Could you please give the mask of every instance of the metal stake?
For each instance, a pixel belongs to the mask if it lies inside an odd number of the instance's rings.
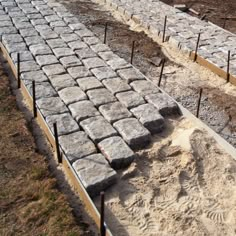
[[[232,52],[228,51],[228,55],[227,66],[227,83],[231,82],[230,81],[230,61],[231,53]]]
[[[166,26],[167,20],[167,16],[165,16],[164,24],[163,35],[162,41],[164,44],[165,40]]]
[[[20,53],[17,53],[17,74],[18,88],[22,87],[21,86],[20,73]]]
[[[56,149],[56,153],[58,161],[58,163],[62,163],[62,158],[60,152],[59,144],[58,135],[57,124],[55,123],[53,123],[54,133],[55,139]]]
[[[35,86],[35,82],[33,79],[32,84],[32,90],[33,104],[33,113],[35,119],[37,116],[36,100],[36,95]]]
[[[196,117],[199,118],[200,109],[201,101],[203,91],[202,87],[199,92],[199,95],[197,107]]]
[[[161,68],[160,75],[158,83],[158,87],[160,87],[163,74],[165,63],[166,62],[165,59],[163,59]]]
[[[200,40],[200,38],[201,32],[200,34],[199,32],[196,46],[194,58],[194,63],[197,59],[197,54]]]
[[[106,23],[105,26],[104,39],[104,44],[106,44],[107,39],[107,35],[108,23]]]
[[[135,47],[135,41],[133,41],[132,45],[131,58],[130,63],[133,64],[133,60]]]
[[[100,194],[101,203],[100,218],[100,232],[101,236],[105,236],[106,232],[105,223],[104,225],[104,220],[105,216],[104,211],[105,208],[104,207],[105,203],[104,205],[105,198],[105,194],[106,193],[102,192]]]

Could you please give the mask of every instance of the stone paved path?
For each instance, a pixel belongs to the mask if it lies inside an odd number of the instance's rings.
[[[217,67],[223,69],[226,73],[227,69],[228,50],[231,50],[231,57],[230,74],[236,77],[236,35],[221,28],[209,22],[202,21],[199,19],[172,7],[158,0],[93,0],[96,2],[104,4],[120,13],[127,20],[131,19],[137,24],[141,25],[148,32],[155,37],[163,38],[163,29],[165,16],[167,16],[167,24],[165,41],[169,40],[171,44],[181,49],[183,52],[188,53],[195,51],[198,34],[201,33],[198,55]]]
[[[134,150],[145,146],[151,141],[152,135],[161,131],[165,128],[165,117],[178,113],[178,105],[165,95],[130,64],[117,56],[75,17],[56,1],[4,0],[0,0],[0,33],[3,43],[15,64],[17,64],[17,53],[20,53],[21,64],[20,68],[22,80],[32,94],[32,81],[36,81],[36,103],[52,132],[53,123],[57,121],[60,146],[91,196],[95,195],[112,184],[116,181],[116,169],[127,167],[135,158]]]

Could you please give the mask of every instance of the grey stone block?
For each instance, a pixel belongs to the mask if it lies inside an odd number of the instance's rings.
[[[107,62],[107,63],[112,69],[116,71],[117,70],[131,67],[131,65],[125,60],[121,58],[114,58],[116,59],[112,59],[108,61]]]
[[[61,35],[62,34],[66,34],[73,33],[73,31],[68,27],[54,27],[54,31],[58,34]]]
[[[16,28],[12,26],[7,26],[9,27],[1,27],[0,30],[0,35],[9,34],[17,34],[18,33]]]
[[[65,113],[63,114],[48,116],[46,119],[46,121],[52,133],[54,134],[54,130],[53,125],[55,123],[57,124],[58,136],[60,136],[68,134],[79,131],[79,126],[75,120],[72,117],[69,113]]]
[[[89,69],[100,67],[102,67],[106,66],[106,63],[101,59],[97,57],[93,57],[95,58],[90,58],[82,60],[85,66]]]
[[[107,138],[118,135],[117,134],[117,131],[112,127],[110,123],[101,116],[96,116],[87,119],[81,122],[80,123],[81,126],[91,139],[96,143],[97,143]]]
[[[19,43],[9,43],[5,44],[5,48],[6,48],[9,54],[15,52],[19,52],[28,50],[27,49],[26,44],[23,42]]]
[[[116,182],[116,173],[108,164],[104,156],[100,154],[96,154],[80,159],[73,163],[73,166],[78,176],[82,182],[87,191],[91,197],[94,197],[107,188],[112,185]]]
[[[98,107],[98,106],[109,103],[117,101],[117,99],[109,92],[110,91],[104,88],[100,88],[102,89],[89,90],[87,93],[87,94],[89,98],[94,104],[94,105]]]
[[[57,21],[50,22],[50,27],[55,28],[53,27],[67,26],[65,22],[61,20]]]
[[[71,112],[73,117],[79,122],[85,119],[96,116],[98,116],[101,114],[98,111],[90,101],[82,101],[69,105],[69,109]]]
[[[20,34],[6,34],[8,35],[3,35],[2,37],[2,41],[4,44],[7,43],[18,43],[23,42],[23,39]]]
[[[59,21],[62,19],[60,17],[54,14],[55,15],[51,15],[45,16],[46,21],[49,22]]]
[[[88,47],[87,44],[86,45],[83,41],[79,40],[76,40],[78,41],[69,42],[68,45],[72,50],[76,50],[86,48]]]
[[[36,60],[38,64],[42,67],[42,66],[55,64],[59,63],[59,62],[55,56],[53,55],[43,55],[41,56],[36,56]]]
[[[135,81],[130,84],[132,88],[140,94],[140,95],[145,96],[151,94],[160,93],[160,91],[157,86],[155,86],[152,82],[145,80],[137,80],[139,81]]]
[[[93,89],[102,88],[104,87],[102,83],[94,77],[84,77],[86,78],[81,78],[77,80],[78,85],[80,86],[82,90],[86,92],[87,91]]]
[[[107,45],[103,44],[95,44],[97,45],[92,45],[90,46],[93,51],[97,53],[99,52],[110,51],[110,49]]]
[[[68,87],[72,87],[76,85],[76,83],[74,79],[72,79],[72,77],[68,74],[63,74],[61,75],[55,75],[50,77],[50,80],[54,88],[58,91],[64,88]]]
[[[86,28],[84,24],[80,23],[71,23],[73,24],[69,24],[69,27],[73,30],[78,30],[85,29]]]
[[[76,79],[90,76],[92,75],[90,71],[84,66],[76,66],[78,67],[74,67],[68,68],[68,71],[71,76]]]
[[[131,164],[135,157],[135,154],[123,140],[122,138],[118,137],[110,137],[98,143],[98,147],[102,153],[106,158],[110,164],[112,168],[117,169],[123,168],[126,167]]]
[[[66,47],[64,48],[56,48],[52,49],[56,57],[59,58],[67,56],[75,55],[74,54],[73,50],[69,49],[71,48],[66,48]]]
[[[20,69],[21,73],[24,72],[36,71],[40,69],[40,67],[38,66],[36,62],[32,61],[23,61],[22,63],[21,61]]]
[[[94,36],[93,32],[85,28],[85,29],[76,30],[75,32],[78,36],[82,38],[85,37]]]
[[[78,86],[73,86],[75,87],[68,87],[63,89],[58,92],[59,95],[66,105],[70,105],[69,104],[84,100],[87,100],[87,96],[86,95]]]
[[[60,60],[60,61],[65,68],[73,67],[77,66],[81,66],[82,64],[82,63],[78,57],[74,56],[69,56],[65,57],[62,57]]]
[[[116,77],[118,78],[107,79],[103,80],[103,84],[105,85],[107,89],[109,89],[111,93],[115,95],[116,93],[123,92],[131,90],[131,88],[127,83],[126,81],[122,80],[123,79]]]
[[[47,42],[51,49],[60,48],[65,48],[67,46],[65,42],[61,39],[59,38],[55,38],[57,39],[51,39],[47,40]]]
[[[148,102],[152,104],[159,110],[160,114],[164,116],[171,115],[179,114],[179,109],[177,104],[170,98],[167,95],[160,93],[156,94],[147,95],[145,98]]]
[[[84,132],[81,131],[66,135],[64,135],[59,137],[59,143],[61,147],[65,153],[67,157],[71,163],[81,158],[83,158],[92,154],[95,154],[97,151],[95,146],[91,140],[90,140]]]
[[[129,109],[133,108],[146,103],[142,96],[140,96],[137,92],[131,91],[126,91],[128,92],[124,92],[116,94],[116,96],[118,99],[123,105]]]
[[[80,38],[77,34],[73,33],[71,34],[61,34],[60,36],[63,40],[63,41],[67,43],[75,41],[80,39]]]
[[[38,32],[32,27],[33,28],[21,29],[20,32],[21,36],[24,37],[37,36],[38,34]]]
[[[36,102],[38,106],[44,117],[46,117],[50,115],[59,114],[63,113],[68,112],[68,110],[64,103],[63,103],[59,97],[51,97],[49,98],[42,98],[38,100]]]
[[[20,53],[20,60],[21,62],[26,61],[33,61],[34,59],[32,55],[29,51],[23,51],[21,52]],[[11,54],[11,57],[14,63],[17,63],[17,52],[15,52]]]
[[[99,52],[98,54],[102,59],[106,61],[119,59],[120,57],[115,54],[111,51],[107,51],[105,52]]]
[[[95,68],[91,70],[91,71],[97,78],[98,79],[102,81],[104,79],[112,78],[117,77],[117,74],[109,67],[98,67],[100,68]]]
[[[66,72],[64,68],[61,64],[53,64],[55,65],[51,65],[45,66],[42,68],[44,72],[45,72],[47,76],[51,76],[55,75],[64,74]]]
[[[94,37],[84,37],[83,40],[86,44],[91,45],[98,44],[102,42],[98,39],[100,38]]]
[[[156,107],[151,104],[144,104],[132,109],[131,110],[131,111],[134,115],[150,132],[154,134],[160,132],[164,129],[165,124],[164,119]]]
[[[48,79],[42,71],[30,71],[32,72],[27,72],[21,73],[21,77],[25,84],[29,84],[30,83],[32,84],[33,79],[36,83],[44,82],[48,81]]]
[[[23,29],[31,28],[32,26],[30,22],[15,22],[15,26],[18,30]]]
[[[39,44],[44,44],[45,43],[43,39],[39,36],[38,35],[36,36],[24,37],[25,41],[28,46]]]
[[[80,49],[75,51],[75,52],[79,57],[80,59],[84,59],[94,57],[96,57],[96,53],[89,48],[84,48]]]
[[[129,83],[133,81],[138,80],[145,79],[143,75],[136,69],[132,68],[130,68],[126,69],[118,70],[117,72],[120,77],[125,80]]]
[[[47,40],[51,39],[55,39],[59,37],[59,35],[52,30],[44,30],[40,31],[40,34],[43,39]]]
[[[100,106],[99,109],[99,110],[105,118],[107,120],[111,123],[113,123],[117,121],[122,119],[131,117],[133,115],[127,110],[128,109],[119,102],[114,102],[116,103],[111,103],[104,105]]]
[[[36,44],[38,45],[33,45],[29,47],[29,48],[31,52],[34,56],[43,55],[47,55],[52,54],[52,52],[50,48],[45,44]]]
[[[115,122],[113,125],[127,143],[130,147],[135,149],[144,147],[149,143],[151,139],[151,135],[150,133],[137,119],[133,118],[128,118]]]
[[[40,25],[44,25],[49,23],[45,20],[43,19],[32,19],[31,22],[31,24],[35,26]]]

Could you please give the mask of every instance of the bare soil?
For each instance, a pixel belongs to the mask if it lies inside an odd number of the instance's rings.
[[[0,235],[4,236],[17,235],[23,236],[42,235],[64,235],[68,236],[79,235],[93,235],[88,228],[88,223],[83,219],[82,214],[71,208],[68,201],[67,196],[60,191],[60,185],[52,174],[52,170],[49,170],[49,164],[46,156],[41,154],[39,147],[35,144],[35,140],[31,133],[31,124],[26,122],[24,115],[18,108],[16,101],[16,97],[12,95],[12,91],[9,84],[9,77],[4,71],[0,64],[0,151]]]
[[[206,20],[208,20],[220,26],[221,27],[226,29],[231,32],[236,33],[236,12],[235,14],[236,6],[236,1],[234,0],[224,0],[226,1],[218,0],[160,0],[170,5],[181,4],[186,4],[187,7],[193,9],[199,13],[200,13],[200,17],[206,15],[205,21]]]

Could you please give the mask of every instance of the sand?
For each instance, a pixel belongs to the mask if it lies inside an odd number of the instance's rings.
[[[135,161],[128,169],[124,170],[119,173],[119,180],[117,184],[106,192],[106,220],[110,228],[114,235],[159,235],[236,235],[236,161],[219,147],[215,140],[204,131],[196,127],[185,118],[181,118],[179,121],[173,120],[169,120],[168,129],[160,135],[155,137],[153,142],[147,149],[137,152],[137,157]],[[95,199],[96,206],[99,206],[99,199]]]

